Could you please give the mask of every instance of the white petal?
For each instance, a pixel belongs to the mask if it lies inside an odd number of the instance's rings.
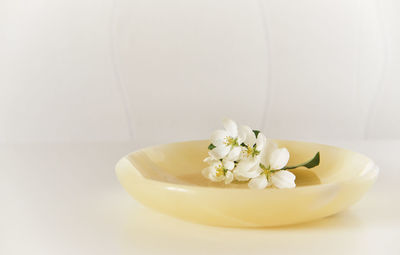
[[[210,158],[215,161],[217,161],[219,160],[212,155],[214,154],[210,152],[213,150],[209,150],[208,153]]]
[[[206,158],[202,161],[206,163],[211,164],[215,163],[216,159],[212,156],[210,156]]]
[[[235,169],[236,172],[241,173],[245,173],[251,170],[257,163],[258,165],[258,161],[254,159],[251,159],[247,160],[241,160],[237,165]]]
[[[269,161],[270,158],[273,151],[274,151],[278,148],[277,144],[270,140],[267,140],[266,144],[261,152],[260,157],[260,161],[263,165],[267,166],[270,164]]]
[[[224,176],[223,175],[219,176],[214,175],[210,175],[210,178],[209,179],[214,182],[222,182],[220,181],[224,180]]]
[[[208,176],[210,177],[208,177],[211,181],[215,182],[219,182],[223,180],[224,180],[225,176],[223,175],[218,176],[216,175],[217,173],[215,169],[214,167],[214,169],[210,169],[209,175]]]
[[[238,143],[240,145],[245,141],[247,134],[246,130],[244,130],[241,126],[238,130],[237,144]]]
[[[234,170],[235,178],[240,181],[245,181],[249,179],[250,178],[254,178],[261,174],[263,172],[262,171],[259,166],[257,160],[244,160],[240,162],[239,162],[237,166]]]
[[[201,174],[202,172],[202,174],[205,178],[209,178],[209,176],[211,168],[209,167],[202,169]]]
[[[245,177],[241,175],[234,171],[234,176],[236,180],[241,181],[247,181],[250,179],[247,177]]]
[[[270,159],[269,160],[270,168],[273,169],[282,169],[288,162],[290,156],[288,150],[285,148],[280,148],[282,149],[277,149],[271,153]]]
[[[244,125],[240,127],[240,132],[246,134],[245,140],[243,141],[246,145],[251,147],[255,144],[256,138],[255,134],[254,133],[250,127]]]
[[[221,175],[217,176],[218,172],[217,169],[221,168],[222,167],[222,163],[220,161],[216,161],[216,163],[212,164],[209,168],[208,178],[212,181],[216,182],[220,182],[220,181],[224,180],[225,176],[223,175]]]
[[[225,181],[224,179],[225,184],[228,184],[232,182],[233,180],[233,175],[231,171],[227,171],[225,177]]]
[[[265,174],[263,174],[259,176],[250,180],[248,184],[249,188],[254,189],[263,189],[268,186],[268,181]]]
[[[295,181],[296,176],[292,173],[291,172],[286,170],[282,170],[277,172],[271,176],[271,180],[272,184],[278,188],[282,189],[283,188],[293,188],[296,186]]]
[[[236,138],[238,135],[238,129],[237,125],[233,120],[226,118],[223,121],[223,125],[224,127],[227,131],[231,137]]]
[[[209,150],[208,152],[208,156],[214,160],[217,161],[219,160],[215,157],[214,158],[214,153],[210,152],[213,150]]]
[[[217,130],[213,132],[210,139],[212,144],[216,146],[224,144],[225,140],[225,138],[229,136],[229,133],[227,131],[223,130]]]
[[[259,176],[261,172],[259,171],[251,171],[247,172],[235,172],[235,177],[239,180],[247,180],[253,178],[255,178]]]
[[[217,159],[220,159],[225,157],[230,151],[230,147],[227,146],[223,144],[222,145],[218,145],[217,147],[210,151],[209,152],[211,156]]]
[[[258,151],[262,151],[265,145],[267,140],[264,134],[260,133],[258,135],[255,144],[256,142],[256,147]]]
[[[237,146],[236,146],[233,148],[232,149],[227,156],[227,160],[228,159],[232,161],[235,161],[239,159],[241,152],[241,147]]]
[[[260,167],[259,164],[257,164],[247,172],[246,176],[248,176],[250,178],[254,178],[260,175],[263,171]]]
[[[226,159],[226,157],[223,161],[224,168],[230,170],[232,170],[235,166],[234,162]]]

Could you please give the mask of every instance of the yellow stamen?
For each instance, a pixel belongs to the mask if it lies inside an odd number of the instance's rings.
[[[222,165],[218,165],[220,166],[216,167],[216,177],[219,177],[225,175],[225,170],[223,166]]]
[[[248,147],[247,150],[247,156],[250,157],[250,156],[254,157],[258,155],[259,155],[260,151],[257,150],[253,147]]]
[[[225,137],[225,145],[229,146],[229,145],[233,146],[237,144],[237,139],[235,139],[229,136]]]
[[[254,151],[255,150],[251,147],[250,146],[247,150],[247,155],[248,157],[252,156],[252,155]]]

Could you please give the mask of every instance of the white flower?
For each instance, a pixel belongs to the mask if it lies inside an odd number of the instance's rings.
[[[226,185],[227,184],[231,183],[233,180],[233,174],[231,170],[234,168],[234,162],[227,160],[218,161],[216,160],[211,161],[208,157],[205,161],[207,160],[207,162],[211,165],[208,167],[203,169],[202,172],[203,176],[215,182],[219,182],[224,181]]]
[[[270,150],[264,152],[263,162],[258,167],[262,168],[262,172],[258,176],[254,177],[249,181],[248,186],[252,189],[263,189],[268,186],[272,185],[280,189],[285,188],[293,188],[296,186],[295,181],[295,175],[289,171],[285,170],[279,170],[285,167],[289,159],[289,151],[285,148],[279,148],[281,149]],[[277,145],[271,144],[271,149]],[[265,161],[268,160],[268,162]]]
[[[264,134],[253,130],[247,126],[239,126],[232,120],[224,118],[223,123],[224,129],[214,131],[211,137],[211,143],[208,148],[208,152],[209,156],[203,161],[210,165],[202,170],[202,174],[207,178],[215,182],[224,182],[229,185],[233,180],[244,181],[248,181],[249,188],[254,189],[263,189],[269,186],[273,186],[280,189],[285,188],[294,188],[296,176],[292,172],[285,170],[303,166],[310,168],[319,165],[319,152],[315,155],[313,159],[305,163],[290,167],[286,167],[289,160],[290,154],[286,148],[279,148],[273,141],[267,140]]]
[[[287,149],[285,148],[275,149],[270,155],[269,160],[269,165],[270,169],[272,169],[276,170],[281,169],[287,165],[290,155]]]
[[[292,173],[290,171],[284,170],[282,170],[272,174],[270,179],[273,185],[278,188],[280,189],[285,188],[293,188],[296,186],[295,181],[296,176]]]
[[[274,142],[270,140],[269,140],[264,147],[263,151],[260,154],[260,161],[263,165],[268,166],[269,166],[270,162],[270,160],[272,153],[278,149],[278,145]]]
[[[243,158],[253,158],[258,157],[261,152],[264,148],[267,141],[267,140],[264,134],[260,133],[258,133],[257,138],[254,132],[250,127],[246,126],[241,126],[239,130],[244,134],[245,134],[245,139],[243,142],[246,146],[246,147],[243,151]]]
[[[259,167],[259,160],[257,159],[244,159],[239,162],[234,170],[233,169],[234,177],[239,181],[246,181],[250,179],[250,178],[254,178],[258,176],[262,173],[263,170]]]
[[[270,166],[270,162],[271,155],[278,147],[274,142],[270,141],[266,142],[266,139],[264,135],[259,139],[259,143],[257,146],[257,140],[254,134],[250,129],[254,136],[252,139],[250,134],[246,130],[246,142],[252,146],[255,144],[257,149],[260,148],[262,149],[259,154],[259,155],[255,157],[251,156],[250,157],[244,156],[239,162],[233,172],[236,179],[240,181],[246,181],[250,179],[250,178],[254,178],[260,175],[264,171],[260,167],[260,163],[266,166]],[[245,150],[245,155],[248,155],[246,151]],[[261,133],[257,136],[260,137]],[[247,139],[249,137],[251,139]]]
[[[221,159],[227,157],[228,160],[234,161],[239,159],[240,154],[241,150],[240,144],[245,140],[245,135],[243,132],[239,132],[237,125],[233,120],[229,119],[223,119],[224,130],[217,130],[212,134],[211,139],[211,143],[216,147],[210,151],[210,155],[217,159]]]
[[[295,188],[296,184],[295,185],[295,180],[296,176],[292,173],[289,171],[285,170],[281,170],[270,174],[269,181],[268,180],[268,174],[264,173],[256,177],[251,179],[248,184],[249,188],[254,189],[263,189],[267,187],[268,186],[272,185],[280,189],[287,188]]]
[[[269,184],[269,183],[265,174],[262,174],[256,177],[251,179],[248,184],[249,188],[254,189],[262,189],[266,188]]]

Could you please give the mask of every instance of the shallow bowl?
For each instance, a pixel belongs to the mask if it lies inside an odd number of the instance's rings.
[[[136,200],[149,207],[166,214],[189,221],[209,225],[233,227],[264,227],[294,224],[313,220],[335,214],[345,209],[360,199],[376,179],[379,171],[373,161],[361,154],[348,150],[331,146],[313,143],[295,141],[273,140],[281,147],[285,147],[289,150],[291,157],[288,166],[307,161],[319,150],[321,159],[319,166],[311,169],[296,169],[291,171],[296,175],[296,189],[281,189],[269,188],[262,190],[254,190],[248,189],[246,183],[233,183],[229,185],[209,181],[201,175],[201,170],[208,165],[202,161],[207,155],[208,140],[175,143],[156,146],[142,149],[134,152],[122,158],[116,165],[116,173],[121,184]]]

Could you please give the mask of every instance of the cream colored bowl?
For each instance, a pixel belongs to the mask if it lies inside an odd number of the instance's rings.
[[[292,171],[296,176],[297,187],[293,189],[282,189],[268,188],[264,190],[249,190],[246,184],[236,183],[228,185],[221,183],[214,183],[206,179],[201,174],[201,170],[207,165],[201,161],[207,156],[208,141],[192,141],[162,145],[138,150],[126,156],[119,161],[116,167],[116,172],[119,180],[125,189],[137,200],[143,204],[160,212],[186,220],[203,224],[234,227],[254,227],[277,226],[304,222],[328,216],[343,210],[361,198],[374,182],[379,171],[374,162],[362,154],[339,148],[320,144],[292,141],[275,140],[278,145],[287,148],[291,154],[290,165],[306,161],[319,151],[321,159],[320,165],[309,170],[303,169],[297,169]]]

